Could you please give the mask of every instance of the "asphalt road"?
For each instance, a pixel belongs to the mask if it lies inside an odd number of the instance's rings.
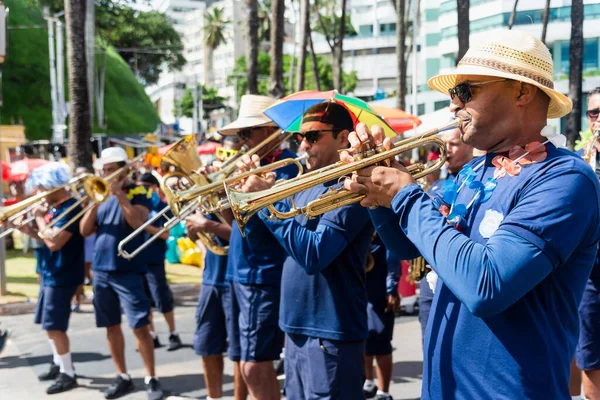
[[[21,400],[45,398],[46,382],[39,382],[36,376],[46,370],[51,359],[51,352],[45,335],[38,326],[33,324],[33,314],[0,317],[1,327],[10,329],[12,334],[5,349],[0,357],[0,397],[4,400]],[[74,364],[78,378],[79,388],[69,392],[55,395],[54,398],[63,400],[80,399],[91,400],[104,398],[101,392],[114,380],[115,372],[105,338],[105,330],[95,327],[92,305],[83,305],[83,313],[72,315],[69,333]],[[201,361],[190,346],[195,326],[195,305],[193,301],[187,301],[175,309],[177,329],[187,347],[168,353],[165,347],[156,350],[157,373],[164,389],[171,399],[184,398],[206,398]],[[395,399],[418,399],[420,395],[422,363],[420,326],[416,317],[403,316],[396,319],[393,344],[394,369],[393,380],[390,392]],[[144,368],[139,355],[136,351],[134,337],[124,323],[127,367],[134,380],[137,391],[122,398],[128,400],[146,399],[143,389]],[[227,358],[225,363],[224,398],[233,398],[232,365]],[[167,342],[167,328],[161,316],[156,315],[156,327],[163,344]]]

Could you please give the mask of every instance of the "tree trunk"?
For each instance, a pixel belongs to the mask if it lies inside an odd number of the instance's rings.
[[[469,16],[469,12],[470,0],[457,0],[457,17],[458,21],[457,25],[459,49],[456,64],[462,59],[469,47],[470,23]]]
[[[258,30],[259,26],[258,11],[258,0],[245,0],[247,15],[246,54],[246,64],[247,70],[248,92],[250,94],[258,94],[258,51],[259,47]]]
[[[316,90],[321,91],[320,79],[319,75],[318,66],[316,55],[314,49],[312,38],[312,31],[309,23],[308,30],[308,35],[309,47],[311,59],[313,74],[314,77]]]
[[[514,24],[514,23],[516,16],[517,8],[519,0],[514,0],[514,4],[513,7],[509,20],[508,25],[508,29],[511,30]]]
[[[406,65],[405,51],[406,33],[405,15],[406,11],[406,4],[405,0],[395,0],[396,4],[396,9],[397,43],[396,48],[398,73],[397,86],[397,108],[401,110],[406,110],[406,105],[405,98],[407,91],[407,79],[406,74],[407,70]]]
[[[338,28],[338,32],[336,35],[334,48],[333,71],[333,77],[334,89],[341,93],[343,90],[343,82],[342,78],[343,64],[343,44],[345,32],[346,4],[348,0],[341,0],[341,13],[340,24]]]
[[[285,34],[284,29],[284,22],[285,0],[272,0],[271,43],[271,54],[270,75],[269,96],[276,98],[282,98],[285,94],[285,88],[283,82],[283,38]]]
[[[545,45],[546,41],[546,37],[549,18],[550,0],[546,0],[546,2],[542,18],[542,27],[541,40]]]
[[[70,110],[69,123],[69,134],[68,157],[73,168],[84,167],[92,172],[92,155],[90,105],[88,91],[85,32],[86,0],[65,0],[65,13],[67,36],[67,54]]]
[[[573,0],[571,7],[571,29],[570,52],[569,95],[573,103],[573,111],[567,116],[566,133],[569,148],[572,149],[575,142],[579,137],[581,129],[581,112],[582,106],[581,102],[582,94],[583,45],[583,26],[584,12],[583,0]]]
[[[296,85],[295,90],[300,91],[304,90],[305,82],[306,58],[308,37],[308,33],[310,28],[309,11],[310,7],[309,0],[300,0],[300,40],[298,64],[298,68],[296,78]]]

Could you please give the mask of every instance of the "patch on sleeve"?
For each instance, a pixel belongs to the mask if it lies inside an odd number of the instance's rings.
[[[479,232],[483,238],[487,239],[493,235],[493,234],[499,227],[504,218],[504,216],[501,212],[489,209],[485,213],[484,217],[479,226]]]

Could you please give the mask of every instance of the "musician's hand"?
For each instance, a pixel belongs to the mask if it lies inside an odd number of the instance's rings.
[[[109,186],[109,188],[110,192],[114,195],[118,195],[123,193],[123,189],[122,191],[123,185],[123,183],[124,182],[115,180],[116,181],[111,182]]]
[[[402,165],[393,158],[389,160],[389,167],[377,166],[372,166],[356,171],[349,180],[347,178],[343,186],[348,190],[367,196],[361,201],[361,205],[365,207],[375,207],[379,206],[390,207],[391,202],[395,195],[405,186],[416,182]],[[352,154],[364,149],[365,144],[382,144],[385,151],[392,147],[392,143],[390,139],[385,137],[383,129],[376,125],[373,126],[373,133],[370,132],[366,125],[361,123],[357,125],[357,129],[349,135],[349,141],[352,147],[349,151],[345,151],[340,154],[340,159],[344,162],[348,163],[353,161]]]
[[[251,157],[247,155],[243,155],[240,160],[237,163],[238,170],[241,172],[244,172],[252,170],[260,167],[260,157],[255,154]]]
[[[254,192],[271,188],[275,184],[276,176],[274,172],[266,172],[260,176],[256,175],[252,175],[240,182],[240,183],[236,189],[242,192]],[[255,154],[251,158],[245,154],[237,164],[238,168],[241,172],[250,171],[260,167],[260,157]]]
[[[390,295],[387,295],[387,302],[385,310],[386,313],[392,312],[394,313],[400,310],[400,299],[399,295],[392,294],[388,294]]]
[[[43,217],[47,214],[49,210],[48,206],[44,204],[45,205],[40,205],[36,207],[32,210],[32,214],[36,217]]]
[[[186,228],[188,236],[193,239],[191,240],[196,240],[199,233],[205,232],[208,224],[212,222],[208,219],[200,212],[196,212],[185,219],[186,223]]]

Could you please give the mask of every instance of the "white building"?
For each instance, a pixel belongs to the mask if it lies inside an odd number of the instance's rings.
[[[184,56],[187,62],[182,71],[162,74],[157,85],[147,88],[147,93],[158,109],[159,115],[163,123],[170,124],[178,123],[183,133],[191,133],[195,131],[191,118],[180,117],[175,105],[182,98],[186,88],[193,88],[198,84],[204,83],[204,20],[203,16],[207,3],[203,1],[183,0],[170,0],[171,10],[165,12],[169,15],[176,15],[178,23],[175,28],[181,33],[184,46]],[[235,84],[229,85],[227,78],[232,72],[237,58],[245,54],[243,42],[243,0],[222,0],[211,4],[210,7],[219,7],[224,9],[224,19],[230,21],[229,28],[226,33],[227,42],[213,52],[213,82],[210,86],[218,89],[220,95],[228,98],[235,103]],[[219,127],[229,122],[229,112],[213,112],[211,116],[211,126]],[[186,3],[189,7],[192,3],[196,8],[185,7]]]
[[[382,89],[390,96],[395,92],[397,72],[396,39],[396,20],[394,8],[390,0],[349,0],[349,13],[357,35],[344,40],[344,69],[348,71],[357,70],[359,80],[354,94],[367,100],[372,100],[377,92]],[[453,68],[458,50],[456,0],[421,0],[420,23],[418,40],[419,50],[416,67],[418,91],[416,114],[421,115],[433,112],[448,105],[448,97],[428,89],[426,82],[430,77]],[[570,32],[570,10],[571,0],[551,0],[546,42],[554,58],[556,87],[564,93],[568,92],[569,46]],[[470,43],[476,42],[507,28],[514,0],[470,0]],[[584,35],[585,39],[584,60],[584,93],[600,85],[600,0],[584,0]],[[518,4],[517,12],[513,29],[524,30],[541,37],[542,26],[541,22],[545,0],[521,0]],[[408,82],[407,111],[412,112],[411,88],[413,65],[409,57],[408,72]],[[320,54],[329,54],[329,49],[323,39],[315,37],[315,51]],[[395,99],[387,99],[383,102],[395,107]],[[553,121],[558,128],[561,122]]]

